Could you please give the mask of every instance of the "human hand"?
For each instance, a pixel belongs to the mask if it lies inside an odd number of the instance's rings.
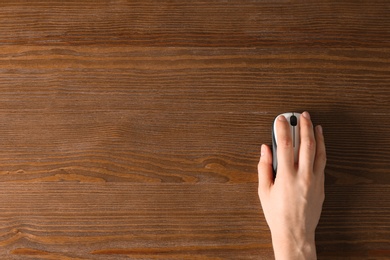
[[[291,133],[289,124],[284,116],[279,116],[276,123],[278,144],[277,154],[278,158],[278,166],[276,178],[274,179],[272,167],[272,154],[270,148],[266,145],[261,146],[261,155],[258,167],[259,180],[258,193],[266,220],[271,232],[274,251],[276,259],[316,259],[315,238],[315,231],[320,217],[325,196],[324,191],[324,171],[326,163],[326,154],[322,127],[318,126],[314,129],[308,112],[303,112],[300,121],[300,129],[301,140],[297,164],[294,164],[294,157]]]

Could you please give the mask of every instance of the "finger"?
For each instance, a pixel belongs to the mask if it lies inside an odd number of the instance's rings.
[[[322,125],[321,127],[320,125],[316,127],[315,131],[316,143],[317,141],[316,154],[314,164],[314,173],[317,174],[323,174],[325,169],[327,157],[326,156],[326,149],[324,139]]]
[[[291,131],[290,126],[286,118],[282,115],[277,118],[276,126],[277,148],[277,153],[278,169],[284,168],[284,169],[288,168],[292,168],[294,165],[294,155],[292,139]]]
[[[261,155],[260,160],[258,166],[258,183],[259,181],[258,190],[259,196],[260,196],[268,191],[273,183],[273,178],[272,159],[272,155],[270,149],[267,145],[262,145],[261,148]]]
[[[316,151],[316,142],[313,130],[313,126],[310,118],[310,114],[305,111],[300,118],[300,138],[299,161],[299,168],[305,170],[305,172],[312,172],[313,168]]]

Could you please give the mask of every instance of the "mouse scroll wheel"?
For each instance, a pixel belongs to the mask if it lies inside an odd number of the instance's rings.
[[[297,124],[297,117],[294,115],[293,114],[290,118],[290,122],[291,126],[296,126]]]

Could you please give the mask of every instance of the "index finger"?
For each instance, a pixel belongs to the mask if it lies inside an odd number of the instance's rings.
[[[285,116],[281,115],[277,118],[276,127],[277,146],[277,150],[278,172],[280,168],[284,169],[294,168],[294,155],[292,137],[291,133],[290,126]]]

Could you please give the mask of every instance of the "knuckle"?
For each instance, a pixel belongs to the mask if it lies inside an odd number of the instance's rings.
[[[321,151],[317,152],[316,156],[316,160],[322,164],[325,165],[327,161],[327,157],[325,152],[324,151]]]
[[[303,125],[303,127],[310,128],[314,127],[313,126],[312,122],[309,120],[301,120],[301,121]]]
[[[325,168],[327,162],[327,158],[326,157],[322,157],[319,159],[323,169],[324,168]]]
[[[282,137],[282,139],[281,137],[278,143],[278,146],[281,146],[285,148],[289,148],[292,147],[293,143],[292,145],[292,141],[291,138],[286,137]]]
[[[306,187],[308,187],[312,184],[313,180],[313,176],[311,172],[308,172],[303,175],[304,177],[302,178],[304,183]]]
[[[315,142],[314,138],[310,137],[307,137],[303,139],[302,142],[306,149],[311,150],[315,150],[316,146],[316,140]]]
[[[326,164],[327,160],[327,158],[325,154],[324,153],[321,157],[322,162],[325,164]]]

